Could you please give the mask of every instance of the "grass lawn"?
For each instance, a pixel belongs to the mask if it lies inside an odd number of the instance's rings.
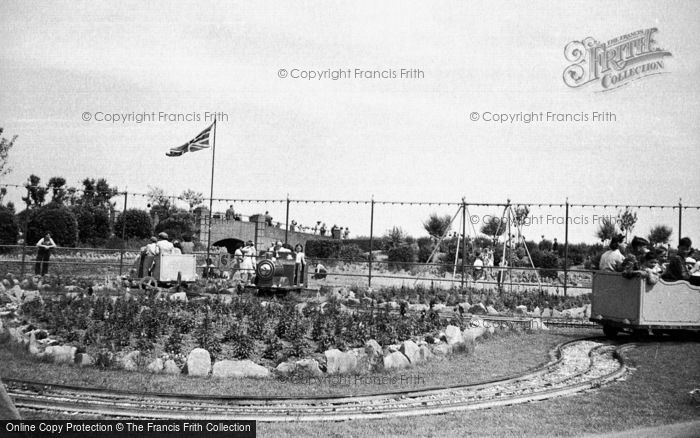
[[[700,421],[700,408],[692,403],[688,392],[700,386],[700,342],[673,342],[652,340],[633,349],[628,354],[635,371],[624,380],[596,390],[569,397],[558,398],[541,402],[469,412],[388,420],[370,420],[323,423],[258,423],[258,436],[282,437],[287,436],[357,436],[364,437],[387,436],[499,436],[577,436],[600,433],[607,433],[691,421]],[[308,386],[276,381],[215,381],[211,379],[169,379],[137,373],[104,372],[96,370],[62,367],[30,361],[21,355],[2,348],[0,355],[3,364],[2,377],[39,379],[42,375],[48,381],[122,388],[144,388],[148,390],[220,394],[307,395],[360,393],[409,389],[405,386],[393,388],[362,385],[339,386],[329,385],[313,389]],[[494,338],[479,344],[474,355],[454,358],[408,371],[425,377],[424,387],[452,383],[472,383],[520,373],[547,360],[547,350],[560,342],[601,332],[569,329]],[[72,416],[21,411],[25,419],[76,418]]]

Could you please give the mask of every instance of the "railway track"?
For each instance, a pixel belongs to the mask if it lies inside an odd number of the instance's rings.
[[[532,372],[511,378],[476,384],[347,397],[280,398],[211,396],[174,394],[135,393],[94,388],[74,387],[5,379],[8,392],[18,408],[96,415],[106,417],[118,417],[158,419],[255,420],[267,422],[335,421],[427,415],[488,408],[530,402],[572,394],[601,386],[620,378],[627,372],[623,352],[635,344],[616,345],[600,338],[589,338],[561,344],[552,351],[550,362]]]

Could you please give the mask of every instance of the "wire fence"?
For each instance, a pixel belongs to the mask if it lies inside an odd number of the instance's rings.
[[[267,225],[283,233],[285,243],[294,238],[307,241],[321,237],[345,241],[350,231],[333,232],[320,221],[304,212],[309,208],[326,213],[337,207],[338,217],[349,217],[360,226],[367,242],[364,257],[347,259],[341,257],[309,258],[309,266],[312,270],[320,263],[326,268],[326,277],[315,284],[364,283],[369,286],[378,285],[443,284],[448,286],[519,289],[525,287],[565,294],[570,291],[591,289],[592,270],[575,266],[572,256],[571,229],[600,225],[601,218],[613,217],[609,209],[630,211],[648,219],[649,225],[655,221],[675,228],[673,234],[678,240],[685,235],[684,229],[699,230],[698,205],[670,204],[599,204],[563,202],[557,203],[527,202],[475,202],[464,198],[459,201],[405,201],[368,199],[364,200],[294,199],[288,196],[283,199],[212,198],[216,202],[232,206],[250,204],[269,206],[281,220],[274,221],[270,214],[247,214],[200,209],[201,219],[199,232],[211,235],[213,230],[237,222],[257,222],[262,215]],[[435,252],[446,242],[453,246],[452,260],[441,259],[438,263],[432,258],[422,263],[411,260],[394,261],[382,259],[381,254],[386,248],[386,230],[393,225],[402,225],[402,209],[449,209],[451,235],[433,236]],[[52,270],[77,275],[129,275],[138,254],[137,250],[129,249],[129,238],[124,227],[113,232],[122,239],[122,249],[58,247],[51,256]],[[563,238],[554,254],[559,260],[557,266],[535,266],[524,234],[526,228],[530,236],[554,230]],[[0,246],[0,263],[5,271],[22,275],[33,272],[36,249],[30,242],[22,245]],[[477,238],[490,238],[489,250],[498,254],[505,263],[475,270],[471,259],[478,250]],[[136,199],[148,200],[148,193],[111,192],[112,209],[121,204],[122,211],[139,204]],[[500,220],[504,229],[499,236],[484,236],[483,229],[488,217]],[[218,253],[202,239],[207,250],[197,252],[197,266],[204,271],[208,258],[217,258]],[[28,185],[4,184],[2,188],[30,192]],[[254,237],[256,249],[261,253],[269,242],[259,241],[257,231]],[[524,248],[526,254],[518,257],[529,261],[525,265],[513,259],[519,248]],[[181,196],[166,196],[174,203],[188,201]],[[293,217],[302,218],[308,225],[302,225]],[[524,209],[528,212],[524,218],[517,215]],[[240,236],[229,236],[234,239],[245,240]],[[23,226],[25,237],[27,224],[25,220]],[[204,206],[210,199],[201,199]]]

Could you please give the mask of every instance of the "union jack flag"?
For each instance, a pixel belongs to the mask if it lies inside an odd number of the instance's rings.
[[[200,133],[194,138],[188,142],[180,146],[172,148],[166,154],[166,156],[173,157],[177,157],[182,155],[187,152],[193,152],[201,150],[210,147],[209,139],[213,128],[215,124],[212,124]]]

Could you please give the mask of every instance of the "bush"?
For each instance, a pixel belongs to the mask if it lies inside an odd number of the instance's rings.
[[[12,211],[6,207],[0,205],[0,245],[16,245],[18,237],[19,229],[18,223],[16,218]],[[2,250],[0,247],[0,253]]]
[[[104,209],[87,206],[76,206],[71,208],[76,217],[78,225],[78,237],[80,242],[93,243],[97,240],[103,240],[109,238],[111,233],[110,226],[110,221],[108,213]]]
[[[53,239],[58,246],[76,246],[78,235],[78,225],[76,217],[70,209],[60,204],[51,203],[38,209],[35,214],[30,214],[30,220],[28,226],[27,236],[28,244],[36,242],[44,236],[46,232],[50,232]]]
[[[320,240],[310,240],[306,242],[306,256],[313,258],[318,258],[322,259],[337,258],[340,251],[341,242],[337,240],[329,240],[324,239]]]
[[[150,216],[147,211],[136,209],[129,209],[125,213],[119,215],[115,224],[116,235],[121,235],[121,231],[124,225],[124,221],[126,221],[126,228],[125,233],[128,238],[139,238],[144,239],[150,237],[152,234],[152,224]]]
[[[397,269],[410,268],[409,262],[410,263],[415,261],[416,252],[413,245],[402,245],[392,248],[387,251],[387,260],[389,263],[389,269]]]
[[[171,239],[181,239],[185,235],[192,235],[194,228],[194,216],[189,212],[182,210],[171,212],[169,216],[158,223],[155,228],[155,233],[166,232]]]

